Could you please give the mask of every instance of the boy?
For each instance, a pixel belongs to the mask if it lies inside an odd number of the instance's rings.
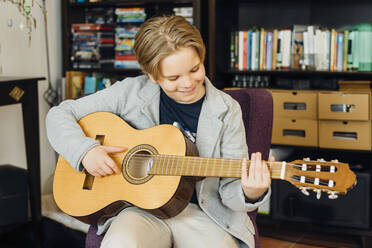
[[[201,157],[219,157],[244,158],[248,154],[240,105],[228,95],[216,89],[205,76],[204,60],[205,54],[205,47],[199,31],[182,17],[176,16],[151,18],[142,25],[135,38],[134,50],[138,61],[145,75],[133,78],[128,78],[92,95],[75,100],[66,101],[50,110],[46,119],[48,137],[54,149],[66,159],[75,169],[80,171],[84,168],[94,176],[105,176],[120,172],[114,161],[110,158],[109,154],[123,152],[125,148],[101,146],[93,139],[86,137],[77,122],[81,118],[90,113],[101,111],[116,113],[135,129],[145,129],[160,124],[172,124],[176,121],[193,135]],[[242,163],[242,179],[224,178],[206,178],[196,183],[195,192],[190,204],[177,216],[167,219],[159,219],[136,207],[128,208],[98,227],[98,234],[106,233],[102,242],[102,247],[247,247],[254,247],[254,227],[247,213],[256,209],[270,194],[270,174],[266,164],[261,159],[261,154],[252,154],[249,174],[246,169],[246,159]]]

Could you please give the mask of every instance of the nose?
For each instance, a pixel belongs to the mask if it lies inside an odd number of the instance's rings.
[[[193,86],[191,85],[193,85],[191,76],[188,75],[184,77],[182,84],[183,87],[188,88]]]

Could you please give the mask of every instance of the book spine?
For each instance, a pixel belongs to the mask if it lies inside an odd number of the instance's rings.
[[[342,33],[338,33],[337,36],[337,71],[342,71],[343,67],[343,42],[344,34]]]
[[[328,30],[324,31],[322,33],[324,37],[323,41],[324,49],[324,65],[323,70],[330,70],[330,58],[331,34]]]
[[[336,33],[335,29],[333,29],[331,30],[331,34],[330,51],[330,71],[335,71],[335,56],[336,58],[335,50],[336,44],[335,46],[336,37]]]
[[[239,43],[238,41],[239,47],[239,53],[238,68],[239,70],[243,70],[243,59],[244,43],[244,36],[243,31],[239,31]]]
[[[273,34],[273,43],[272,60],[272,69],[275,70],[276,68],[276,60],[278,44],[278,30],[276,29],[274,29]]]
[[[348,43],[347,60],[347,69],[348,71],[352,71],[353,62],[353,58],[352,54],[353,46],[354,35],[354,31],[350,31],[348,38]]]
[[[232,33],[231,31],[230,47],[230,69],[234,69],[235,67],[235,32],[233,31]]]
[[[283,32],[281,29],[278,33],[277,47],[276,64],[276,69],[281,69],[282,63],[282,46]]]
[[[252,58],[251,60],[252,52],[252,32],[250,29],[247,34],[247,70],[251,70],[251,62]]]
[[[357,71],[359,68],[359,50],[358,43],[359,35],[359,31],[355,30],[354,33],[353,41],[352,46],[352,69],[353,71]]]
[[[247,48],[248,44],[247,46],[248,40],[248,31],[243,31],[243,62],[242,60],[243,66],[243,70],[247,70]]]
[[[347,59],[348,49],[349,31],[347,30],[344,31],[343,46],[343,64],[342,69],[343,71],[347,71]]]
[[[273,43],[272,45],[273,39],[273,32],[268,32],[267,35],[267,48],[266,65],[266,69],[268,70],[272,70],[272,59]]]
[[[283,30],[282,55],[282,63],[281,68],[284,69],[289,69],[290,63],[291,44],[291,30],[285,29],[287,30]]]
[[[257,63],[256,64],[257,56],[257,41],[256,36],[257,38],[257,33],[258,32],[254,31],[252,33],[252,38],[251,55],[252,53],[251,58],[251,70],[257,70],[257,65],[256,67]]]
[[[265,43],[265,31],[262,27],[260,33],[260,48],[259,52],[260,50],[259,61],[259,70],[263,70],[264,63],[264,59]]]

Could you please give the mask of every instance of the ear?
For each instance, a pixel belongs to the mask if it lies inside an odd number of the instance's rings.
[[[150,79],[153,83],[157,83],[157,79],[156,81],[155,79],[152,75],[148,73],[149,74],[147,74]]]

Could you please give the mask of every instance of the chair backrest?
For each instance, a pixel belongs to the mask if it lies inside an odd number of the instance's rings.
[[[273,116],[273,105],[272,96],[269,91],[262,89],[235,89],[233,90],[224,90],[227,94],[231,95],[234,99],[238,101],[241,106],[246,133],[246,138],[248,146],[249,155],[253,152],[261,152],[263,156],[263,159],[267,160],[269,155],[271,140]],[[96,235],[97,230],[97,226],[91,225],[87,234],[85,246],[87,248],[99,248],[103,238],[103,235]],[[255,239],[255,248],[260,248],[259,239],[256,221],[257,210],[248,214],[254,225],[256,233],[254,237]]]
[[[246,139],[248,147],[249,155],[254,152],[261,152],[263,156],[263,159],[267,160],[269,155],[271,141],[273,117],[273,102],[271,93],[264,89],[230,89],[224,91],[240,103],[242,111],[242,116],[246,131]]]

